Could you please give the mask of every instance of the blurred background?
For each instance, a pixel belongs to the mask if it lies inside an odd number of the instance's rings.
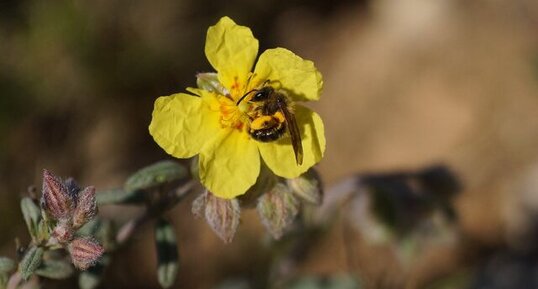
[[[357,252],[358,265],[350,266],[343,225],[339,220],[318,242],[299,268],[306,275],[328,275],[349,272],[359,275],[367,288],[422,288],[439,278],[464,271],[473,272],[465,286],[445,288],[538,288],[536,247],[538,204],[538,4],[533,0],[496,1],[400,0],[267,1],[147,0],[82,1],[4,0],[0,5],[0,209],[0,255],[14,256],[14,237],[27,238],[18,202],[28,185],[40,186],[43,167],[65,177],[73,176],[83,185],[95,185],[98,189],[120,186],[128,175],[136,169],[169,156],[153,142],[148,130],[154,99],[195,86],[195,74],[212,70],[203,53],[206,30],[226,14],[242,25],[249,26],[260,41],[260,50],[284,46],[302,57],[313,60],[324,76],[325,90],[319,102],[310,105],[323,117],[328,144],[326,154],[318,168],[327,187],[357,173],[382,173],[442,165],[450,169],[459,180],[462,190],[452,201],[457,219],[458,239],[408,262],[398,262],[379,245]],[[169,214],[177,228],[181,260],[178,288],[212,288],[224,280],[255,275],[266,259],[263,253],[258,254],[264,234],[255,211],[243,211],[241,227],[233,243],[225,246],[203,222],[191,216],[189,202],[180,205]],[[153,239],[147,228],[115,259],[106,273],[104,288],[157,288]],[[137,214],[136,208],[102,212],[123,220]],[[74,286],[74,280],[46,286]]]

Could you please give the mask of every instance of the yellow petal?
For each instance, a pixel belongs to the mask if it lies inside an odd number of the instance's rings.
[[[291,97],[297,100],[303,101],[310,100],[318,100],[322,90],[323,84],[321,73],[317,70],[312,61],[305,60],[286,49],[282,48],[276,48],[267,50],[261,54],[256,66],[254,74],[259,86],[266,80],[270,80],[275,84],[277,88],[281,88],[289,92]]]
[[[244,88],[248,75],[252,68],[255,61],[258,50],[258,40],[254,38],[251,30],[247,27],[237,25],[234,21],[227,17],[222,17],[216,25],[209,27],[206,38],[205,51],[206,56],[210,63],[218,73],[219,81],[231,92]]]
[[[180,93],[168,96],[159,97],[155,102],[152,118],[149,128],[150,133],[158,144],[169,154],[178,158],[186,158],[191,157],[199,153],[202,147],[221,130],[218,112],[210,109],[209,101],[202,101],[203,98],[183,93]],[[211,94],[205,93],[204,98],[212,99]]]
[[[320,161],[325,151],[325,139],[323,123],[319,115],[307,108],[296,104],[295,115],[301,134],[302,144],[304,155],[302,165],[297,165],[289,134],[287,132],[279,141],[263,143],[258,141],[258,147],[262,157],[269,168],[277,175],[286,178],[293,178],[297,177],[308,170],[312,166]]]
[[[251,140],[247,134],[233,129],[226,129],[221,131],[212,143],[204,147],[200,153],[199,163],[200,179],[204,186],[215,195],[221,198],[230,199],[243,194],[255,183],[260,171],[260,156],[255,142]]]

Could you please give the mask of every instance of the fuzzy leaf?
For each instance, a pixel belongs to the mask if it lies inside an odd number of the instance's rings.
[[[41,247],[31,246],[26,252],[22,260],[19,265],[20,269],[21,276],[25,281],[32,275],[42,262],[42,258],[45,250]]]
[[[162,219],[158,221],[155,230],[155,239],[157,254],[157,266],[158,280],[162,288],[168,288],[172,286],[176,279],[179,267],[178,260],[178,252],[177,243],[173,227],[168,221]]]
[[[96,200],[98,205],[123,204],[145,204],[145,195],[143,191],[129,191],[122,189],[113,189],[111,190],[103,191],[96,193]]]
[[[34,272],[40,276],[52,279],[65,279],[71,276],[74,272],[73,266],[66,261],[52,260],[45,260],[41,266]]]
[[[166,160],[167,161],[162,161],[146,167],[138,171],[129,177],[124,186],[126,191],[132,191],[143,190],[159,186],[168,183],[180,180],[187,177],[188,173],[185,167],[174,161]]]
[[[41,218],[41,211],[39,207],[34,203],[32,199],[28,197],[24,197],[21,201],[20,205],[23,216],[29,232],[32,237],[36,238],[38,234],[38,225]]]
[[[8,273],[15,269],[16,268],[16,264],[12,259],[5,257],[0,257],[0,274],[4,273]]]
[[[226,243],[231,242],[239,225],[240,215],[240,207],[237,199],[224,199],[214,196],[212,193],[206,192],[206,196],[205,217],[207,222],[214,232]]]
[[[276,239],[280,239],[284,232],[293,221],[299,210],[299,204],[289,187],[282,183],[277,183],[273,189],[260,197],[258,202],[257,209],[262,222],[268,232]]]

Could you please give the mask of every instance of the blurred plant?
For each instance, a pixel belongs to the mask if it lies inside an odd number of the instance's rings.
[[[36,205],[35,200],[29,197],[24,197],[21,201],[21,208],[25,222],[31,237],[31,243],[24,247],[18,246],[17,250],[20,254],[20,259],[17,266],[15,261],[8,258],[0,258],[0,287],[16,288],[22,281],[26,281],[35,276],[39,276],[54,279],[65,279],[72,275],[74,271],[69,263],[74,265],[77,269],[84,270],[95,264],[104,252],[104,248],[95,240],[94,236],[81,234],[79,229],[95,217],[97,210],[95,195],[95,188],[91,186],[81,190],[73,179],[67,179],[65,182],[48,171],[44,169],[43,178],[43,186],[41,198],[41,208]],[[69,255],[69,262],[65,255]]]
[[[407,262],[416,258],[426,244],[449,242],[455,238],[455,225],[456,218],[452,204],[452,199],[460,189],[460,185],[454,174],[444,167],[440,166],[434,166],[415,172],[407,172],[371,175],[365,175],[358,177],[356,189],[350,200],[347,220],[352,228],[356,229],[367,242],[379,244],[381,243],[394,245],[401,260]]]

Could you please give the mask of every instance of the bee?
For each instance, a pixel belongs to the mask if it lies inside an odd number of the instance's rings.
[[[303,161],[303,151],[300,133],[294,114],[291,108],[291,102],[286,95],[277,91],[271,86],[264,86],[259,89],[254,89],[248,92],[237,101],[237,106],[248,94],[255,92],[254,96],[248,101],[254,105],[254,108],[249,115],[251,121],[249,132],[252,138],[262,142],[269,142],[279,140],[285,133],[287,129],[290,135],[297,165],[301,165]]]

